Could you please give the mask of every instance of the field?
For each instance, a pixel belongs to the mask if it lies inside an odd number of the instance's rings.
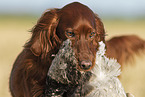
[[[31,33],[29,32],[33,26],[34,26],[37,21],[38,17],[28,16],[0,16],[0,97],[11,97],[9,91],[9,78],[11,69],[14,62],[17,56],[23,48],[24,43],[30,38]],[[144,85],[145,79],[145,55],[142,54],[140,57],[136,56],[136,60],[135,63],[125,64],[122,74],[120,78],[123,85],[127,93],[128,92],[129,92],[135,95],[135,97],[144,97],[145,93],[145,83]],[[123,20],[119,19],[113,20],[107,20],[106,19],[102,20],[104,23],[106,31],[108,35],[106,38],[107,39],[111,38],[112,36],[125,35],[129,35],[134,34],[139,36],[144,39],[145,39],[145,20],[142,19],[138,20]]]

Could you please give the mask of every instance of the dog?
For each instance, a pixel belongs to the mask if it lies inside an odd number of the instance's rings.
[[[63,41],[67,40],[65,39],[70,39],[72,43],[72,47],[75,53],[76,58],[78,61],[77,68],[81,71],[87,71],[91,70],[94,66],[95,62],[95,57],[96,52],[98,49],[98,41],[102,41],[107,44],[106,45],[107,50],[106,54],[108,57],[115,58],[119,61],[119,63],[123,64],[126,60],[134,55],[134,53],[138,53],[140,49],[144,49],[145,47],[145,41],[141,39],[136,36],[129,36],[115,37],[110,40],[106,41],[105,40],[105,30],[103,24],[97,14],[94,13],[91,9],[86,6],[82,4],[77,2],[74,2],[67,5],[60,9],[54,9],[46,10],[32,30],[32,35],[30,39],[24,46],[24,48],[17,58],[13,66],[10,77],[10,90],[13,97],[40,97],[45,96],[44,92],[46,88],[46,79],[47,73],[55,54],[57,53]]]

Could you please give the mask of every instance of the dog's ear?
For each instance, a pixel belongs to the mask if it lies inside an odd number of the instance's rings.
[[[101,20],[96,13],[95,15],[96,29],[97,34],[96,37],[96,42],[100,41],[104,41],[105,44],[105,33],[104,26]]]
[[[53,10],[46,11],[41,17],[38,21],[34,28],[33,28],[32,32],[32,36],[30,40],[27,44],[28,46],[29,44],[29,47],[32,53],[36,56],[40,56],[41,54],[45,55],[59,43],[60,41],[57,35],[56,34],[56,28],[59,21],[59,18],[58,13],[59,9],[51,9]]]
[[[41,54],[42,50],[41,49],[40,40],[39,39],[35,41],[30,48],[31,52],[36,56],[39,56]]]

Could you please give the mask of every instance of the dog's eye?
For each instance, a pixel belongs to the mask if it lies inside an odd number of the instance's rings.
[[[92,38],[97,34],[95,32],[91,32],[89,36],[91,38]]]
[[[66,31],[66,35],[69,37],[74,37],[75,35],[75,33],[70,31]]]

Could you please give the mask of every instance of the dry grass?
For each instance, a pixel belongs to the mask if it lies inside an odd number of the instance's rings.
[[[0,18],[0,63],[0,97],[11,97],[9,91],[9,78],[12,65],[17,56],[20,52],[22,49],[22,47],[27,40],[29,39],[30,35],[30,34],[28,31],[33,27],[36,22],[37,18],[35,17],[19,17],[7,16],[9,17],[2,16]],[[121,80],[126,91],[132,93],[137,97],[144,97],[145,93],[145,85],[143,84],[145,81],[145,56],[143,57],[136,57],[137,60],[135,64],[134,65],[130,64],[126,65],[124,68],[121,78]],[[117,21],[111,20],[105,20],[103,21],[106,29],[107,35],[108,33],[107,39],[113,36],[118,35],[135,34],[145,39],[145,28],[144,30],[145,21],[139,20],[141,21],[127,21],[115,20]]]
[[[10,73],[13,63],[17,56],[20,52],[22,49],[22,47],[27,40],[29,39],[30,35],[29,31],[35,23],[32,22],[36,22],[36,19],[34,18],[28,18],[22,17],[24,18],[9,16],[11,17],[7,17],[1,16],[0,19],[1,23],[0,21],[0,97],[11,97],[9,91],[9,79]]]
[[[140,55],[142,56],[135,56],[135,63],[129,63],[125,64],[125,67],[124,65],[123,70],[120,78],[123,85],[125,89],[125,91],[130,93],[134,94],[135,97],[144,97],[145,93],[144,90],[145,92],[145,84],[144,86],[145,78],[145,52]],[[145,24],[145,20],[130,21],[126,21],[116,20],[118,21],[106,20],[108,21],[104,21],[104,26],[105,24],[106,31],[108,34],[108,35],[107,39],[113,37],[111,36],[128,35],[133,35],[131,34],[137,35],[143,39],[145,39],[145,27],[144,29]]]

